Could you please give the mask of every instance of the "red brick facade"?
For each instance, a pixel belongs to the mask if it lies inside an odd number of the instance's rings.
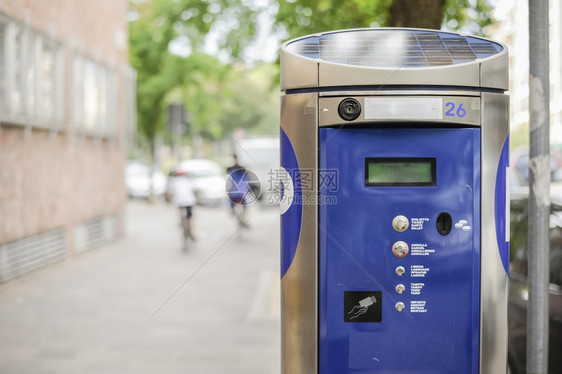
[[[2,255],[2,245],[56,229],[65,229],[67,255],[73,255],[75,247],[76,226],[95,217],[111,216],[116,227],[110,231],[119,235],[122,231],[122,216],[126,195],[123,179],[123,171],[130,134],[134,129],[134,73],[128,64],[127,0],[0,0],[0,86],[4,87],[0,99],[0,262]],[[19,69],[22,60],[26,67]],[[26,47],[20,45],[24,40]]]

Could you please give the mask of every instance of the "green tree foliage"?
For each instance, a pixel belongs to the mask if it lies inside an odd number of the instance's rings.
[[[276,23],[288,33],[287,37],[292,38],[318,32],[341,29],[378,26],[387,24],[389,17],[389,10],[392,0],[350,0],[343,2],[337,2],[330,0],[277,0],[279,8],[276,18]]]
[[[204,54],[195,54],[184,59],[190,70],[189,76],[190,80],[185,86],[177,87],[168,95],[166,101],[183,102],[190,117],[191,135],[196,133],[208,140],[215,140],[227,137],[237,128],[242,128],[250,132],[257,132],[263,134],[274,134],[278,128],[278,92],[272,93],[271,82],[277,70],[271,64],[263,64],[250,68],[241,63],[237,63],[232,66],[221,63],[217,58]]]
[[[491,9],[490,6],[486,0],[447,0],[444,7],[444,21],[443,23],[446,28],[453,30],[458,30],[460,29],[469,34],[482,36],[485,35],[485,27],[491,25],[493,21],[490,14]]]
[[[484,27],[491,23],[491,19],[489,15],[489,7],[486,0],[350,0],[343,2],[338,2],[331,0],[277,0],[279,10],[276,19],[277,26],[286,33],[286,38],[292,38],[313,33],[342,29],[365,27],[392,26],[405,27],[419,27],[439,29],[443,26],[447,29],[456,30],[465,29],[474,34],[481,34]]]
[[[183,101],[190,116],[191,134],[197,133],[207,139],[221,139],[236,128],[244,128],[257,132],[274,132],[278,123],[277,94],[272,92],[272,82],[277,81],[277,67],[264,65],[251,71],[239,63],[246,47],[255,39],[259,16],[268,5],[248,0],[130,0],[130,62],[137,72],[138,133],[154,148],[156,136],[166,133],[167,105],[172,102]],[[473,33],[481,33],[483,27],[490,23],[486,0],[350,0],[343,2],[328,0],[268,0],[272,3],[277,2],[276,29],[271,31],[281,38],[295,37],[317,32],[349,28],[396,25],[411,27],[438,27],[442,24],[445,28],[469,30]],[[229,64],[204,53],[205,38],[210,34],[216,37],[216,49],[221,56],[228,56]]]
[[[276,66],[264,63],[251,69],[247,69],[241,65],[231,71],[229,84],[222,93],[223,103],[221,117],[221,123],[229,132],[236,128],[242,127],[255,134],[274,134],[278,132],[279,122],[279,92],[277,87],[273,91],[271,84],[278,72]]]
[[[217,109],[217,94],[222,88],[228,75],[228,69],[215,58],[206,55],[202,52],[206,36],[214,26],[221,30],[217,34],[217,48],[233,58],[238,57],[256,33],[254,19],[257,12],[245,0],[131,0],[129,13],[130,57],[131,65],[137,70],[137,102],[139,134],[146,137],[153,150],[156,136],[165,130],[167,98],[170,93],[179,89],[188,106],[188,110],[193,110],[192,123],[208,133],[209,137],[218,138],[222,131],[218,119],[220,115]],[[182,57],[169,51],[173,43],[180,44],[188,57]]]

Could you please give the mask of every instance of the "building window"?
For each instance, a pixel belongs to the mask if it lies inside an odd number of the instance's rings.
[[[0,120],[16,124],[37,126],[57,129],[62,127],[64,77],[62,73],[64,61],[62,54],[62,49],[58,43],[42,34],[0,13]]]
[[[123,108],[125,140],[130,147],[135,143],[137,124],[136,109],[136,71],[131,68],[123,70],[122,88],[123,86]]]
[[[0,113],[4,112],[7,106],[6,101],[6,94],[7,90],[6,83],[6,30],[6,21],[0,17]]]
[[[14,61],[8,65],[12,71],[8,73],[8,77],[12,77],[12,81],[9,85],[10,89],[9,104],[12,114],[21,114],[23,111],[24,85],[24,80],[26,77],[26,67],[24,64],[25,61],[30,61],[24,58],[25,46],[28,44],[23,31],[22,27],[11,23],[9,26],[8,40],[9,44],[8,55],[8,59]],[[27,74],[27,82],[31,82],[33,85],[34,75],[34,70],[30,68]],[[33,93],[31,89],[28,98],[30,102],[34,101]]]
[[[131,123],[135,123],[135,105],[136,101],[135,82],[136,78],[135,71],[128,66],[120,67],[110,67],[82,53],[64,48],[61,43],[22,23],[0,11],[0,121],[12,124],[60,130],[64,130],[68,120],[76,132],[111,138],[118,136],[117,129],[121,129],[125,136],[129,135]],[[65,70],[66,55],[67,51],[71,57],[71,66]],[[65,101],[65,83],[69,83],[70,93]],[[126,106],[121,110],[121,104]]]
[[[116,122],[116,102],[115,98],[116,82],[114,71],[91,59],[80,55],[76,55],[73,64],[74,69],[73,74],[73,120],[75,128],[80,131],[81,130],[89,134],[111,137],[115,136]]]
[[[47,41],[40,44],[42,48],[39,52],[42,56],[39,61],[41,64],[39,71],[42,84],[38,87],[41,106],[40,109],[40,113],[49,119],[55,119],[55,83],[56,79],[55,72],[55,60],[56,48],[54,44]]]
[[[91,131],[99,130],[101,132],[103,126],[102,125],[101,121],[103,114],[104,106],[103,108],[102,87],[103,83],[96,64],[90,61],[86,60],[83,66],[84,67],[83,78],[83,87],[80,88],[84,90],[83,98],[84,96],[84,126],[86,130]]]

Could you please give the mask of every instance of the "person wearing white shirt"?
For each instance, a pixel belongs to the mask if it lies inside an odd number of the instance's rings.
[[[196,198],[194,193],[193,184],[189,176],[183,171],[177,171],[175,176],[171,181],[171,185],[172,203],[179,208],[181,217],[187,219],[189,227],[189,231],[191,239],[195,239],[194,230],[194,225],[193,208],[196,203]]]

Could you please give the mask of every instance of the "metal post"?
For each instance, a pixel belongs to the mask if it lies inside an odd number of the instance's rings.
[[[529,292],[527,325],[528,329],[527,352],[527,374],[548,374],[548,325],[549,243],[550,183],[549,122],[550,118],[549,103],[549,63],[548,0],[529,0],[529,24],[530,70],[529,84],[530,90],[529,100],[530,118],[530,140],[529,169],[530,173],[529,212],[529,241],[528,282]]]

